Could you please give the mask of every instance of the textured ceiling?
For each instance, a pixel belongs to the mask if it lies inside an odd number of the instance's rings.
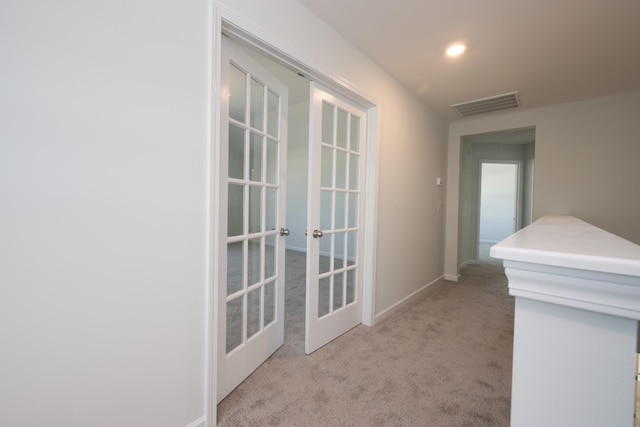
[[[640,0],[455,0],[298,0],[306,6],[448,120],[460,120],[449,105],[519,90],[522,108],[532,108],[640,89]],[[464,55],[454,59],[445,57],[444,52],[449,43],[464,40],[468,47]]]

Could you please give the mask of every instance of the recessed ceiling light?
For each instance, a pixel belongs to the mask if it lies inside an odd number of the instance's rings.
[[[452,56],[453,57],[461,55],[465,50],[466,46],[462,44],[454,44],[449,47],[446,52],[448,56]]]

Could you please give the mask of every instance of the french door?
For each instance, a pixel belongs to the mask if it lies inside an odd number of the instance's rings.
[[[219,212],[217,247],[218,282],[217,309],[218,339],[217,396],[218,403],[284,343],[284,276],[285,246],[283,236],[289,233],[284,227],[285,213],[287,88],[229,40],[223,36],[221,77],[222,85],[219,167],[219,206],[228,206]]]
[[[362,322],[362,275],[364,194],[363,187],[364,179],[366,114],[354,105],[329,93],[312,82],[310,92],[309,200],[307,227],[307,266],[305,352],[310,353]]]

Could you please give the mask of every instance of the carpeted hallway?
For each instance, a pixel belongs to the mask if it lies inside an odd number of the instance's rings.
[[[486,259],[486,252],[480,254],[483,262],[464,267],[459,283],[442,281],[431,286],[424,299],[372,327],[359,326],[310,355],[304,355],[304,259],[302,253],[288,252],[285,334],[285,344],[243,383],[218,405],[218,424],[224,426],[509,426],[513,331],[513,299],[508,295],[506,279],[500,263]]]

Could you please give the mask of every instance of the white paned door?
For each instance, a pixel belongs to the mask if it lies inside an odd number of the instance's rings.
[[[309,200],[307,230],[306,332],[305,343],[305,353],[310,353],[362,322],[362,263],[363,251],[364,175],[366,113],[348,102],[334,96],[312,82],[310,100]]]
[[[221,73],[222,87],[218,190],[219,226],[216,239],[217,259],[217,348],[217,397],[219,402],[227,395],[284,343],[284,304],[285,212],[287,88],[229,40],[223,37]]]

